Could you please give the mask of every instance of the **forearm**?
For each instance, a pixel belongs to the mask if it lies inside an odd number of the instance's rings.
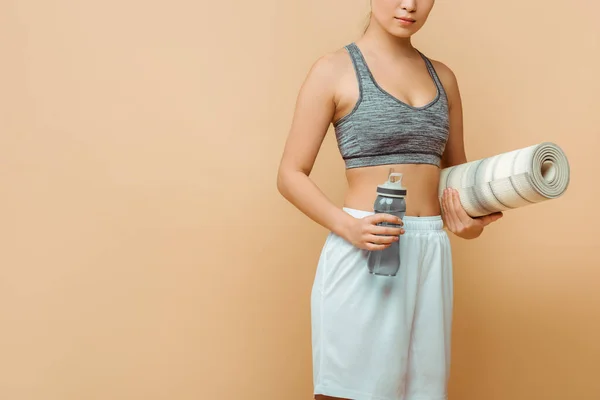
[[[303,171],[283,171],[279,173],[277,183],[278,190],[282,195],[285,198],[298,209],[315,222],[338,235],[344,237],[349,227],[355,219],[352,216],[335,206],[310,178]]]

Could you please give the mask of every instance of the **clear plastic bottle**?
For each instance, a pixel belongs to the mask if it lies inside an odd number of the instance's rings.
[[[402,173],[397,173],[391,172],[386,182],[377,186],[377,197],[374,204],[374,212],[390,214],[403,219],[406,211],[406,205],[405,198],[407,191],[402,185]],[[369,251],[368,256],[368,269],[371,274],[386,276],[395,276],[399,270],[400,266],[400,238],[385,249]],[[400,225],[385,222],[377,224],[383,226],[400,227]]]

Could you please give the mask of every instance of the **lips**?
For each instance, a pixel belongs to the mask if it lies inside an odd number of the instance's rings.
[[[415,21],[414,19],[405,17],[394,17],[397,19],[404,22],[410,23],[414,23]]]

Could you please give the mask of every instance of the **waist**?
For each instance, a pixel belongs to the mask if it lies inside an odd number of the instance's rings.
[[[344,207],[357,210],[372,211],[377,195],[377,186],[387,181],[390,171],[402,173],[402,185],[408,190],[405,197],[406,205],[406,216],[422,217],[441,215],[441,210],[438,195],[440,169],[434,165],[424,164],[406,164],[402,165],[385,165],[373,167],[350,169],[346,171],[348,182],[348,189],[344,201]]]
[[[430,216],[406,216],[402,219],[403,223],[403,227],[407,232],[414,231],[441,231],[445,227],[441,215],[432,215]],[[356,218],[363,218],[370,215],[373,215],[373,211],[362,210],[345,207],[342,210]]]

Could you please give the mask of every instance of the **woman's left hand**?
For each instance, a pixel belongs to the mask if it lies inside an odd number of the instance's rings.
[[[502,212],[498,212],[480,217],[473,218],[468,215],[462,206],[459,197],[458,191],[452,188],[448,188],[444,190],[441,202],[444,220],[449,230],[458,236],[465,239],[473,239],[479,237],[483,231],[484,227],[504,216]]]

